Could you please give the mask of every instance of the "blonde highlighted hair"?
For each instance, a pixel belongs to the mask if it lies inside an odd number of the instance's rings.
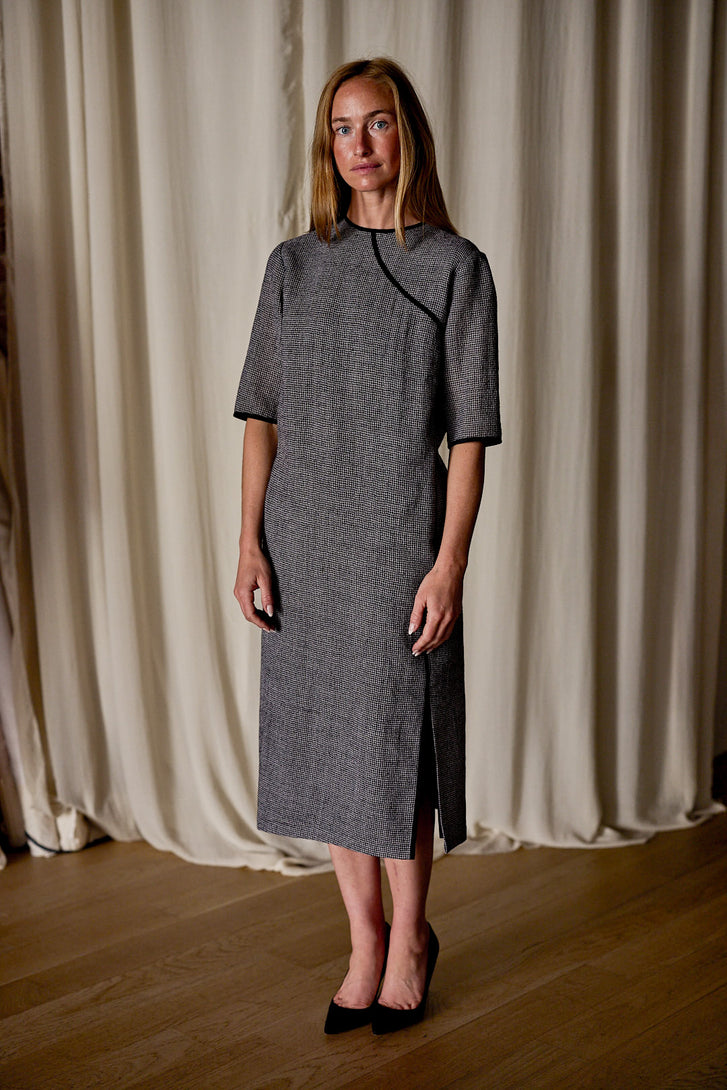
[[[411,81],[398,64],[385,56],[349,62],[337,68],[328,79],[319,98],[311,150],[311,176],[312,182],[310,227],[323,242],[330,243],[332,227],[340,238],[337,223],[347,213],[351,191],[338,172],[333,157],[331,116],[333,99],[340,86],[347,80],[357,77],[368,79],[387,87],[393,96],[400,144],[400,167],[395,199],[394,218],[396,238],[406,248],[404,225],[405,212],[415,216],[417,221],[458,233],[449,218],[437,171],[434,143],[428,119]]]

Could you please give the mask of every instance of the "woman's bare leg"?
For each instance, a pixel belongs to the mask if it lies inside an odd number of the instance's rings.
[[[385,953],[384,930],[384,913],[381,894],[381,871],[379,858],[329,844],[332,861],[349,920],[352,950],[348,973],[333,1000],[342,1007],[361,1008],[369,1006],[375,998],[384,962]]]
[[[425,984],[429,933],[426,917],[426,903],[432,866],[434,811],[431,797],[423,797],[418,812],[415,858],[411,860],[384,860],[393,900],[393,916],[390,943],[385,976],[379,1002],[385,1006],[401,1009],[415,1008],[422,999]]]

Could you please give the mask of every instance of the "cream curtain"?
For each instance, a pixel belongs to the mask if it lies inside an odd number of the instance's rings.
[[[3,0],[4,156],[8,189],[16,368],[20,375],[33,594],[25,604],[38,631],[43,746],[26,746],[25,781],[53,784],[48,804],[88,818],[118,839],[138,838],[196,861],[296,871],[328,865],[324,846],[258,834],[255,823],[259,633],[245,623],[233,598],[243,426],[232,418],[234,396],[267,254],[279,240],[307,229],[306,155],[319,88],[334,65],[360,55],[391,54],[412,72],[433,120],[444,187],[455,223],[489,255],[499,295],[503,445],[488,453],[485,490],[465,583],[469,851],[505,849],[524,843],[572,846],[621,844],[698,820],[716,809],[710,798],[710,764],[719,728],[718,662],[727,636],[724,614],[726,441],[725,108],[726,5],[716,0],[116,0]],[[32,662],[18,655],[12,668],[32,673]]]

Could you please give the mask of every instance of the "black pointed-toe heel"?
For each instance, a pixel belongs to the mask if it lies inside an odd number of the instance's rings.
[[[373,1004],[372,1025],[372,1032],[377,1035],[381,1035],[403,1029],[418,1023],[423,1019],[427,1002],[429,987],[436,963],[439,951],[439,942],[430,924],[429,927],[429,940],[427,958],[427,968],[423,996],[417,1007],[409,1009],[401,1009],[393,1008],[382,1005],[376,999]]]
[[[329,1005],[324,1027],[324,1033],[330,1035],[338,1034],[364,1026],[371,1022],[376,1002],[376,996],[373,1001],[367,1008],[349,1008],[340,1006],[332,999]],[[390,925],[385,922],[385,953],[384,962],[377,990],[377,996],[384,977],[390,937]]]

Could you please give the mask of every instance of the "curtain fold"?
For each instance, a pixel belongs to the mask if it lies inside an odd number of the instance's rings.
[[[528,843],[580,846],[628,843],[711,814],[710,765],[715,743],[727,744],[717,666],[725,661],[724,585],[727,430],[725,331],[725,3],[715,0],[582,0],[369,0],[209,0],[1,0],[11,270],[33,583],[26,609],[38,635],[43,746],[22,757],[26,780],[51,783],[49,799],[120,839],[138,838],[200,862],[307,871],[329,866],[325,846],[260,834],[255,827],[259,634],[243,620],[234,598],[242,427],[231,412],[266,257],[277,242],[307,229],[307,155],[319,90],[332,67],[355,56],[391,54],[411,72],[432,117],[444,190],[455,224],[489,256],[499,296],[503,445],[488,455],[485,490],[464,586],[470,843],[462,851],[500,850]],[[30,667],[20,660],[12,666],[19,684]]]

